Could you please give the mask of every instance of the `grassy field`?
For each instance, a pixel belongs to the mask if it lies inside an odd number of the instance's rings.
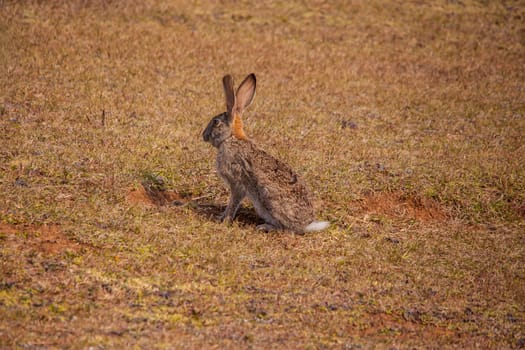
[[[365,349],[525,349],[525,4],[521,1],[339,1],[271,2],[225,1],[217,2],[76,0],[72,1],[0,1],[0,348],[40,349],[55,348],[104,349],[116,348]],[[328,231],[301,236],[285,232],[266,234],[254,230],[258,220],[248,202],[232,227],[216,221],[229,196],[214,170],[216,150],[202,141],[201,133],[211,117],[225,110],[221,77],[230,72],[239,81],[253,71],[258,77],[258,94],[244,117],[246,133],[263,148],[294,166],[315,194],[320,219],[333,223]]]

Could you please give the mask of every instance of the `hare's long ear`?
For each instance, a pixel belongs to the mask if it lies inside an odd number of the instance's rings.
[[[228,74],[223,77],[223,85],[225,94],[227,111],[228,117],[231,120],[233,117],[233,111],[235,104],[235,99],[236,101],[234,90],[234,82],[232,76]]]
[[[246,77],[237,90],[236,94],[236,98],[235,111],[237,114],[241,115],[244,110],[250,105],[255,95],[256,85],[256,79],[255,74],[252,73]]]

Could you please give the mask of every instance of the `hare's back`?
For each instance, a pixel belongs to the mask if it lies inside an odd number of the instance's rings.
[[[273,215],[284,221],[291,221],[301,225],[310,223],[314,216],[314,211],[310,194],[302,179],[290,166],[262,150],[253,145],[251,146],[251,162],[254,181],[251,187],[256,193],[263,205],[271,211]]]

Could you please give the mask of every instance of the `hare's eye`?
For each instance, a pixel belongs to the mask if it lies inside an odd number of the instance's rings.
[[[220,120],[218,119],[214,119],[214,125],[219,125],[220,124]]]

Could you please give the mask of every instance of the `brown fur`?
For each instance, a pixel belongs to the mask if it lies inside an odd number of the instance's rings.
[[[286,164],[270,155],[258,147],[249,140],[242,140],[234,138],[229,138],[223,142],[219,148],[217,159],[217,165],[218,173],[230,187],[234,191],[242,193],[252,201],[259,216],[277,228],[285,228],[300,232],[315,219],[315,213],[310,195],[301,177]],[[226,212],[227,216],[232,214]]]

